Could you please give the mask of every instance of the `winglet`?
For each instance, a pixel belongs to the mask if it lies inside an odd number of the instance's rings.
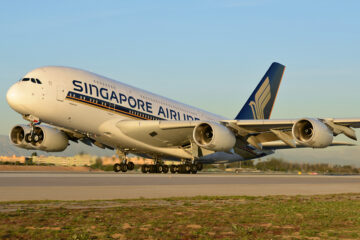
[[[235,120],[248,119],[269,119],[271,114],[278,91],[283,75],[285,68],[285,66],[275,62],[274,61],[258,85],[255,89],[252,94],[236,117]]]

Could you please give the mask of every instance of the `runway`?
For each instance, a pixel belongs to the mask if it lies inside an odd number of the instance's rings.
[[[219,196],[250,195],[254,196],[273,195],[302,195],[348,193],[360,192],[360,176],[324,176],[294,175],[264,175],[208,174],[187,175],[159,174],[127,174],[105,173],[75,173],[4,172],[0,174],[0,201],[35,200],[84,200],[107,199],[152,198],[177,197],[200,196],[198,195]]]

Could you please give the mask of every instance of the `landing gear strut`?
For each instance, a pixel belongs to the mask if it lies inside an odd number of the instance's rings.
[[[30,132],[25,135],[25,141],[28,143],[32,143],[34,144],[38,142],[43,140],[44,137],[42,132],[35,128],[35,126],[40,124],[42,122],[38,121],[36,122],[31,122],[30,125],[31,129]]]

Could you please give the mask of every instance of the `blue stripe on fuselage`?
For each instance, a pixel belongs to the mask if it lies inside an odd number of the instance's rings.
[[[125,115],[134,118],[144,120],[167,120],[152,115],[135,110],[119,105],[106,101],[96,98],[81,94],[69,91],[66,97],[66,99],[82,103],[91,106],[106,110],[112,112],[122,115]]]

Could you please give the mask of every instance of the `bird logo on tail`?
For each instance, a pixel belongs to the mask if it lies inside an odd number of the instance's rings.
[[[269,102],[271,98],[271,93],[270,82],[269,77],[267,77],[259,89],[256,93],[254,99],[256,101],[251,101],[249,104],[250,108],[251,107],[254,119],[264,119],[264,110],[266,106]]]

